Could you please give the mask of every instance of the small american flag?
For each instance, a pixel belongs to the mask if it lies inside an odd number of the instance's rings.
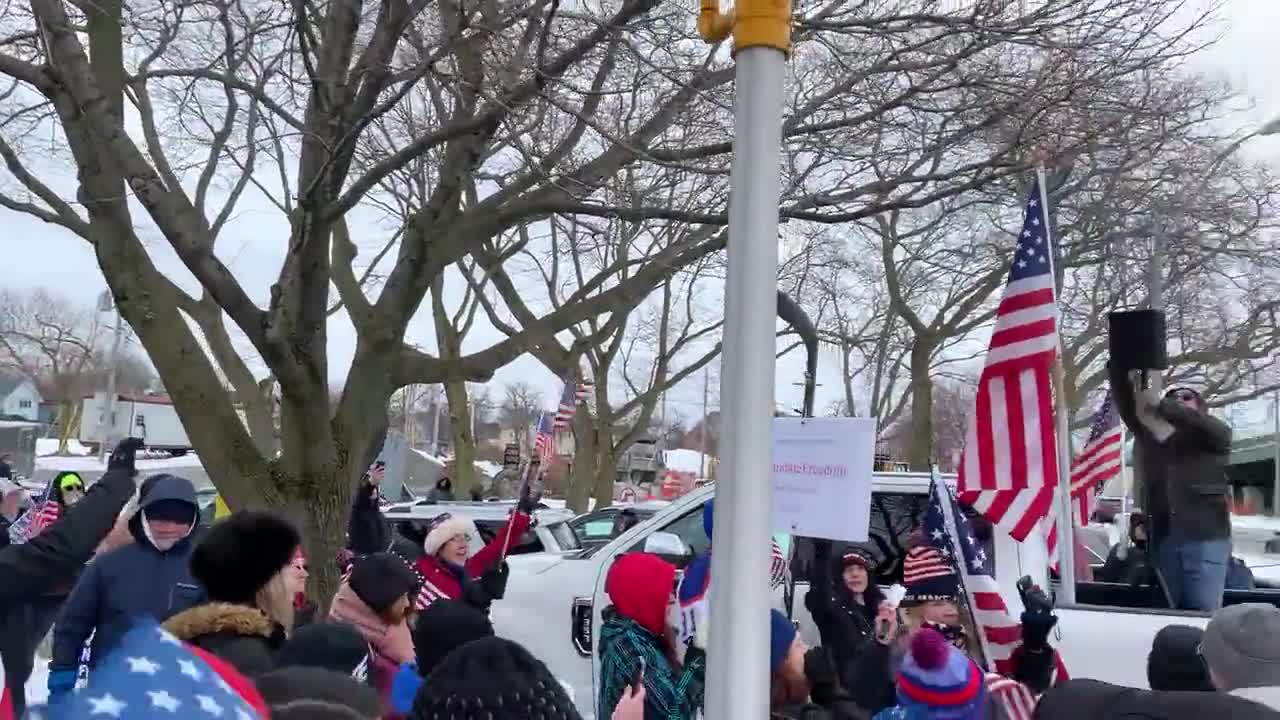
[[[1088,440],[1071,467],[1071,494],[1080,526],[1087,525],[1098,495],[1104,483],[1121,472],[1123,445],[1123,429],[1109,390],[1093,419]]]
[[[559,405],[554,417],[553,429],[558,430],[569,427],[576,413],[577,405],[588,397],[591,391],[591,381],[583,379],[575,383],[566,382],[563,389]]]
[[[37,536],[44,530],[56,522],[60,516],[60,506],[57,502],[46,498],[34,512],[33,518],[27,530],[27,540]]]
[[[549,467],[555,450],[555,427],[551,414],[543,412],[540,418],[537,427],[534,444],[534,455],[544,470]]]
[[[1051,371],[1058,347],[1056,302],[1051,243],[1038,175],[1032,187],[1004,294],[996,312],[996,321],[976,394],[975,411],[969,422],[959,473],[959,497],[1019,541],[1024,540],[1050,510],[1058,480]]]
[[[94,670],[92,685],[51,706],[47,715],[50,719],[102,717],[120,720],[139,720],[170,716],[214,720],[253,720],[261,716],[208,662],[152,621],[142,621],[129,631],[119,646]]]

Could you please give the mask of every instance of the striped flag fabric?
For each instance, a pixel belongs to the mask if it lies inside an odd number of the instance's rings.
[[[1087,525],[1096,503],[1098,494],[1105,483],[1121,473],[1124,436],[1122,426],[1109,389],[1100,407],[1093,419],[1088,440],[1075,459],[1071,467],[1070,484],[1074,514],[1080,526]]]
[[[556,430],[552,415],[544,412],[540,417],[537,427],[533,448],[533,454],[543,468],[548,467],[554,455],[555,447],[554,439]]]
[[[976,393],[975,408],[968,425],[959,474],[958,496],[1018,541],[1023,541],[1050,511],[1058,479],[1051,371],[1059,344],[1057,332],[1058,316],[1048,215],[1042,201],[1039,175],[1032,185],[1004,294],[996,310],[995,325]]]
[[[576,382],[566,382],[564,386],[557,410],[554,416],[553,430],[558,430],[569,427],[576,413],[578,403],[586,399],[591,391],[591,384],[589,380],[582,379]]]
[[[995,673],[987,673],[985,679],[988,691],[1003,707],[1005,711],[1005,717],[1009,720],[1029,720],[1033,717],[1038,698],[1026,685],[1011,678]]]
[[[958,574],[961,587],[987,659],[995,673],[1006,676],[1013,672],[1013,652],[1022,642],[1020,622],[1014,618],[1000,593],[996,579],[994,558],[974,534],[971,522],[960,509],[949,487],[936,476],[931,483],[930,497],[923,524],[924,533],[929,546],[925,550],[933,550],[952,564],[951,571]],[[1055,653],[1057,679],[1067,679],[1067,673],[1060,656]],[[1014,709],[1006,701],[1006,709],[1012,713]],[[1031,716],[1029,711],[1022,719],[1028,720]],[[1006,688],[1006,692],[1014,692],[1012,688]]]

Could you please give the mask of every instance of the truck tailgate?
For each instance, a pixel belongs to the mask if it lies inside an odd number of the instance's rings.
[[[1147,688],[1147,659],[1156,633],[1167,625],[1182,624],[1205,628],[1209,619],[1205,613],[1137,609],[1117,607],[1073,605],[1057,607],[1059,621],[1056,632],[1056,646],[1072,678],[1090,678],[1130,687]]]

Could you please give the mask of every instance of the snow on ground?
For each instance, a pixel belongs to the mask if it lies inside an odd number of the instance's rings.
[[[501,464],[491,461],[480,460],[473,463],[477,470],[487,477],[491,478],[501,473],[504,468]]]
[[[36,440],[36,454],[41,457],[55,455],[58,453],[59,438],[41,438]],[[91,449],[85,446],[75,439],[71,439],[68,444],[67,450],[69,455],[78,456],[86,456],[91,454]]]
[[[48,696],[48,659],[37,655],[33,671],[25,687],[25,697],[28,706],[38,705],[47,702]]]

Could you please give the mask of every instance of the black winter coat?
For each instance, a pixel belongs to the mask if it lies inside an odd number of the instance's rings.
[[[874,641],[875,616],[880,602],[880,594],[873,584],[866,594],[866,605],[856,602],[851,591],[845,587],[839,569],[839,560],[830,559],[829,546],[825,551],[820,544],[815,559],[811,586],[805,597],[805,605],[819,630],[822,646],[830,653],[838,675],[846,687],[852,687],[854,659],[867,644]]]
[[[275,668],[275,655],[286,639],[284,629],[256,608],[228,603],[208,603],[177,614],[163,624],[166,629],[180,639],[224,659],[242,673],[251,678],[270,671]]]
[[[55,628],[51,670],[76,669],[82,646],[92,633],[90,667],[105,658],[139,617],[146,616],[162,622],[174,614],[205,602],[205,592],[189,570],[193,544],[190,537],[184,538],[167,551],[159,552],[146,535],[142,523],[144,510],[155,503],[174,500],[188,503],[197,512],[194,488],[189,481],[169,475],[156,475],[142,483],[138,509],[128,524],[134,541],[97,558],[86,567],[65,603]]]
[[[1171,536],[1189,540],[1225,539],[1231,536],[1225,470],[1229,460],[1232,435],[1231,427],[1205,412],[1193,410],[1170,398],[1163,399],[1156,412],[1176,429],[1164,442],[1159,441],[1139,418],[1133,385],[1123,372],[1112,369],[1110,383],[1117,410],[1135,437],[1135,465],[1144,469],[1140,482],[1142,509],[1147,514],[1149,538],[1154,546]]]
[[[120,512],[131,497],[135,488],[132,472],[117,469],[106,472],[99,481],[90,487],[84,498],[64,512],[61,518],[29,542],[0,548],[0,652],[3,659],[7,684],[14,702],[17,716],[21,716],[25,703],[24,687],[31,673],[35,648],[52,622],[62,598],[51,599],[47,595],[57,587],[71,581],[112,528]]]
[[[1204,718],[1217,718],[1235,720],[1278,720],[1280,713],[1265,706],[1222,692],[1161,692],[1122,687],[1093,680],[1079,679],[1059,684],[1042,695],[1036,707],[1033,720],[1076,720],[1080,718],[1091,720],[1196,720]]]
[[[361,482],[354,496],[348,526],[348,547],[355,555],[364,555],[387,551],[391,546],[393,538],[392,529],[379,510],[377,488],[366,480]]]

